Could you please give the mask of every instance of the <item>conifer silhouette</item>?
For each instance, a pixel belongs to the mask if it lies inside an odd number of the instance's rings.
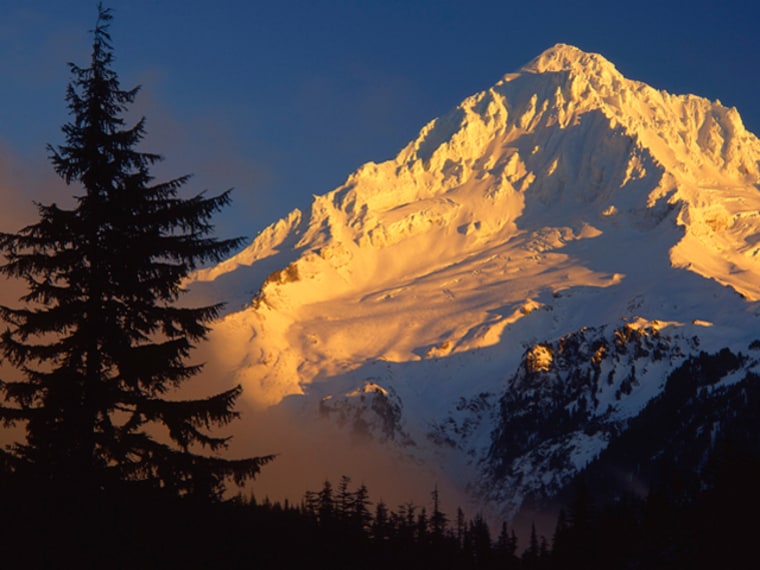
[[[0,307],[0,314],[8,324],[0,342],[5,359],[23,374],[17,379],[0,381],[0,393],[5,398],[0,417],[6,424],[22,421],[26,429],[26,442],[12,445],[0,458],[5,467],[70,489],[99,490],[130,482],[184,496],[219,497],[228,478],[240,484],[256,475],[272,456],[232,460],[208,454],[225,448],[228,438],[210,435],[209,430],[229,423],[239,415],[232,408],[242,389],[238,386],[204,399],[178,400],[168,395],[201,370],[201,365],[186,363],[194,344],[207,336],[209,322],[219,315],[222,304],[190,308],[179,305],[183,279],[202,262],[217,261],[240,245],[241,239],[218,240],[209,236],[213,228],[209,218],[230,202],[229,191],[210,198],[202,194],[186,199],[178,195],[188,176],[155,184],[149,168],[162,158],[136,149],[146,133],[144,118],[128,129],[122,116],[140,89],[122,90],[113,67],[113,51],[108,31],[112,13],[99,4],[89,67],[70,66],[73,78],[65,94],[72,120],[63,126],[65,145],[49,148],[54,168],[67,184],[80,187],[73,209],[38,204],[39,220],[15,233],[0,233],[0,249],[6,257],[0,273],[26,281],[28,288],[21,308]]]

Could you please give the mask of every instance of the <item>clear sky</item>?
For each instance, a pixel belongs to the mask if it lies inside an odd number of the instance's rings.
[[[466,96],[486,88],[554,44],[562,42],[605,55],[626,76],[675,93],[693,93],[737,107],[749,129],[760,134],[760,4],[755,0],[690,1],[502,0],[112,0],[103,4],[115,11],[111,30],[116,56],[115,67],[124,88],[143,85],[134,112],[146,115],[148,135],[143,148],[167,157],[157,174],[161,179],[193,172],[192,190],[221,191],[234,186],[234,206],[216,219],[219,237],[251,236],[295,207],[308,207],[311,194],[322,194],[339,185],[359,164],[391,158],[431,119],[453,108]],[[55,178],[46,156],[45,145],[63,143],[60,127],[68,118],[63,94],[70,78],[67,61],[87,66],[97,0],[0,0],[0,223],[2,231],[15,231],[22,217],[8,215],[14,206],[34,199],[57,200]]]

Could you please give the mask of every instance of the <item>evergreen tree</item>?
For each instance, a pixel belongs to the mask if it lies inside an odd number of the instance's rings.
[[[456,526],[455,535],[457,543],[461,547],[463,544],[465,528],[465,516],[463,511],[461,507],[457,507]]]
[[[309,517],[313,518],[314,520],[318,520],[319,504],[319,495],[315,491],[307,490],[304,495],[304,498],[302,502],[302,509],[305,514]]]
[[[321,490],[317,496],[317,510],[319,522],[322,525],[330,524],[334,521],[336,509],[332,484],[329,480],[326,479]]]
[[[349,519],[351,515],[353,499],[351,491],[349,489],[351,478],[346,475],[343,475],[338,483],[337,494],[335,501],[335,506],[338,518],[345,521]]]
[[[531,527],[531,532],[529,545],[522,555],[522,560],[525,567],[531,569],[538,568],[541,552],[534,522]]]
[[[429,521],[426,510],[423,506],[420,511],[417,517],[416,528],[416,541],[419,545],[428,542],[429,530]]]
[[[515,568],[518,564],[518,560],[516,555],[517,547],[517,539],[513,529],[509,533],[507,523],[503,522],[494,548],[499,567],[504,568]]]
[[[571,540],[568,540],[569,527],[565,510],[562,508],[559,512],[554,534],[552,544],[552,551],[554,560],[560,563],[564,562],[568,554],[568,549],[571,549]]]
[[[477,567],[484,567],[488,565],[491,559],[492,545],[489,526],[481,514],[476,514],[475,518],[470,523],[469,533],[471,537],[472,550],[476,563]]]
[[[375,506],[375,513],[373,521],[371,523],[371,534],[375,541],[382,542],[390,540],[393,528],[389,511],[384,501],[380,500]]]
[[[370,507],[372,503],[369,498],[369,492],[366,485],[362,484],[354,494],[352,508],[352,514],[351,519],[355,526],[364,532],[369,529],[372,523],[372,515],[370,511]]]
[[[431,533],[433,537],[433,539],[438,541],[443,538],[447,523],[448,523],[446,516],[440,509],[440,497],[437,485],[436,485],[431,495],[433,504],[433,511],[430,520]]]
[[[408,502],[399,506],[398,511],[393,511],[391,516],[392,524],[396,530],[398,540],[411,544],[415,541],[416,521],[416,507],[412,502]]]
[[[45,482],[92,491],[132,482],[176,494],[218,498],[229,478],[240,484],[256,475],[272,456],[232,460],[202,453],[225,449],[228,438],[210,435],[209,430],[229,423],[238,416],[233,407],[242,390],[239,386],[204,399],[178,400],[168,396],[202,368],[186,362],[195,343],[205,338],[209,323],[220,314],[221,304],[191,308],[179,306],[183,279],[201,263],[219,260],[239,246],[241,239],[218,240],[208,237],[213,228],[208,220],[231,200],[228,191],[212,198],[201,194],[186,199],[177,195],[188,176],[155,184],[149,170],[162,157],[136,150],[145,133],[144,118],[128,129],[122,117],[140,89],[122,90],[112,66],[113,53],[108,30],[112,12],[99,5],[89,67],[70,66],[73,77],[65,96],[73,119],[62,127],[66,144],[49,148],[54,168],[67,184],[82,187],[71,210],[53,205],[38,205],[39,221],[14,233],[0,233],[0,249],[7,257],[0,274],[27,281],[28,293],[21,298],[23,308],[0,308],[8,327],[2,336],[2,354],[22,375],[0,384],[5,403],[0,409],[0,419],[7,423],[22,422],[26,429],[26,442],[11,446],[2,459],[14,471],[42,477]]]

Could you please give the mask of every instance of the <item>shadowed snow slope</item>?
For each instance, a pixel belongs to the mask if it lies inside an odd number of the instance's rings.
[[[257,404],[288,406],[304,415],[340,418],[349,430],[358,427],[451,474],[465,487],[480,477],[496,419],[494,399],[518,384],[512,377],[534,356],[540,364],[551,356],[535,346],[588,327],[623,326],[623,321],[666,331],[680,340],[699,336],[702,347],[746,346],[756,328],[760,292],[759,139],[744,129],[737,110],[693,95],[673,95],[625,78],[604,57],[559,44],[490,88],[466,99],[450,113],[429,123],[393,160],[362,165],[343,185],[314,199],[308,211],[296,210],[261,233],[247,249],[225,262],[197,274],[195,288],[239,303],[212,331],[213,365],[244,385],[247,397]],[[490,393],[458,441],[440,444],[441,424],[468,411],[457,407]],[[608,402],[619,418],[625,417],[626,395]],[[636,393],[635,410],[658,392],[653,388]],[[685,340],[668,355],[674,363],[691,348]],[[591,446],[596,451],[607,440],[600,435]]]

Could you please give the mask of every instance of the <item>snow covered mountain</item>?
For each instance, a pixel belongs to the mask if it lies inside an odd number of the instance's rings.
[[[672,95],[623,77],[606,58],[558,44],[485,91],[473,95],[448,114],[429,123],[393,160],[362,165],[341,187],[314,198],[309,210],[295,210],[260,233],[248,248],[219,265],[198,272],[192,288],[229,301],[230,312],[216,325],[211,339],[217,366],[245,387],[245,395],[257,405],[286,407],[313,421],[327,421],[382,442],[447,475],[504,514],[513,515],[527,496],[551,496],[594,460],[664,389],[669,375],[701,351],[744,353],[760,333],[760,140],[744,128],[737,110],[693,95]],[[757,359],[742,359],[743,375],[759,371]]]

